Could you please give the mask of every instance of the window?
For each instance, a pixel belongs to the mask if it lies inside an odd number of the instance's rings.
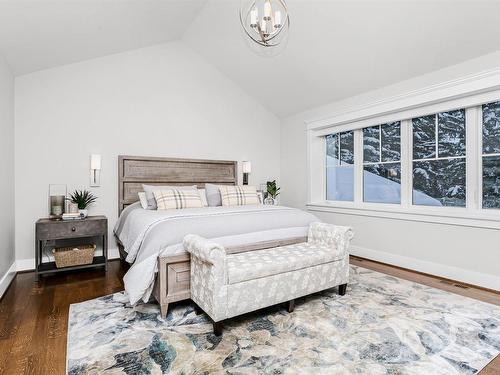
[[[343,113],[332,120],[337,122],[339,131],[334,131],[323,118],[313,126],[308,126],[308,153],[310,165],[315,167],[309,168],[308,206],[313,209],[378,217],[399,217],[417,221],[448,223],[500,229],[500,89],[484,97],[482,93],[471,102],[463,97],[446,102],[433,103],[426,107],[410,108],[405,106],[400,112],[395,108],[388,114],[387,107],[381,106],[379,116],[357,118],[355,113]],[[325,164],[325,145],[326,149],[326,169]]]
[[[486,209],[496,208],[500,209],[500,101],[482,105],[482,116],[483,120],[482,129],[482,141],[483,145],[482,150],[482,207]]]
[[[465,207],[466,203],[466,133],[465,110],[461,109],[412,119],[413,131],[413,204],[431,206],[452,206]]]
[[[363,129],[363,200],[366,202],[399,204],[401,200],[401,124],[399,121],[366,128]]]
[[[327,184],[326,193],[327,200],[344,201],[354,201],[354,131],[347,131],[326,136],[326,180]]]

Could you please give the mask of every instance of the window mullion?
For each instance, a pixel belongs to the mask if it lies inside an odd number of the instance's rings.
[[[401,123],[401,205],[404,207],[410,207],[412,203],[412,154],[411,150],[412,144],[412,131],[411,120],[402,120]]]
[[[379,129],[379,133],[378,131],[379,137],[379,162],[382,162],[382,127],[380,124],[378,127]]]
[[[435,119],[435,158],[436,160],[439,156],[439,145],[438,147],[439,142],[439,138],[438,119],[438,114],[436,114],[434,115]]]
[[[478,209],[478,205],[477,194],[478,190],[477,181],[477,162],[478,154],[477,147],[478,139],[477,141],[478,117],[478,107],[466,108],[466,120],[465,124],[466,128],[466,208],[469,210],[474,211]]]
[[[483,210],[483,125],[483,106],[477,106],[476,109],[476,117],[475,115],[476,123],[475,129],[476,139],[476,154],[475,173],[474,177],[476,181],[475,187],[476,189],[476,197],[475,201],[477,205],[477,210]]]
[[[363,202],[363,138],[362,129],[354,130],[354,203],[358,204]]]

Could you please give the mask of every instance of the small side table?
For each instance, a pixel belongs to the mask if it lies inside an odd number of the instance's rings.
[[[53,273],[71,270],[99,267],[103,267],[107,272],[108,246],[108,235],[107,218],[104,216],[90,216],[83,220],[61,221],[55,221],[47,219],[39,219],[35,225],[35,253],[36,281],[41,274]],[[43,251],[48,242],[54,242],[60,240],[70,240],[75,241],[82,240],[81,243],[89,243],[88,239],[100,237],[103,252],[102,256],[94,256],[93,263],[86,265],[81,265],[61,268],[57,268],[54,262],[42,262]]]

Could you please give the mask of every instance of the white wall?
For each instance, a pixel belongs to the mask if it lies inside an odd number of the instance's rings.
[[[14,78],[8,66],[0,55],[0,175],[0,196],[3,202],[0,211],[0,297],[12,276],[13,275],[5,275],[14,262],[15,257],[14,244]]]
[[[355,228],[356,236],[353,243],[353,253],[369,258],[447,277],[484,285],[500,285],[500,257],[499,246],[500,232],[495,230],[463,227],[398,220],[315,212],[322,220],[343,225],[351,225]],[[280,180],[282,188],[281,201],[287,205],[304,208],[307,201],[307,150],[305,121],[324,119],[340,112],[392,97],[479,72],[500,67],[500,52],[498,52],[403,82],[294,115],[283,120],[281,128],[281,167]]]
[[[279,178],[280,123],[278,119],[181,42],[175,42],[38,72],[16,78],[16,249],[17,259],[33,259],[34,223],[36,219],[47,215],[47,196],[49,183],[65,183],[69,190],[76,188],[89,188],[89,155],[93,153],[102,154],[103,160],[100,188],[92,189],[99,198],[90,214],[107,214],[111,231],[117,219],[117,158],[118,154],[237,160],[251,160],[253,165],[250,183],[257,184],[272,178]],[[109,246],[116,246],[112,240]]]

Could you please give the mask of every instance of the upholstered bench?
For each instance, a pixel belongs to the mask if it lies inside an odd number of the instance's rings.
[[[279,247],[231,254],[226,253],[224,247],[196,235],[187,235],[184,240],[184,247],[191,255],[191,299],[214,321],[214,333],[219,336],[222,332],[222,321],[245,313],[284,302],[289,302],[289,312],[293,310],[293,299],[334,287],[339,286],[339,294],[345,295],[349,272],[349,260],[348,247],[353,235],[351,228],[322,223],[314,223],[310,225],[307,242]]]

